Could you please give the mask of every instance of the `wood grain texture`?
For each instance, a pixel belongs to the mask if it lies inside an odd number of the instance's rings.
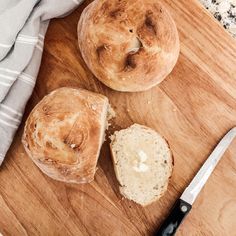
[[[146,92],[138,93],[122,93],[110,90],[98,81],[87,68],[81,57],[77,44],[76,26],[81,12],[90,1],[86,1],[83,5],[72,14],[64,19],[58,19],[52,21],[47,34],[43,59],[36,87],[26,109],[25,120],[30,111],[42,97],[58,87],[67,86],[80,87],[99,92],[108,96],[117,114],[110,132],[116,129],[125,128],[135,122],[149,126],[157,130],[168,140],[175,158],[175,165],[173,175],[167,193],[157,202],[144,208],[122,198],[118,191],[118,184],[115,177],[107,142],[103,145],[96,174],[95,181],[87,185],[78,185],[66,184],[52,180],[40,172],[23,150],[21,139],[24,122],[22,124],[9,151],[5,161],[0,170],[0,231],[5,235],[107,235],[150,235],[153,231],[164,219],[175,201],[203,163],[221,137],[236,124],[236,42],[202,6],[195,0],[189,0],[187,4],[185,0],[162,0],[171,13],[177,23],[181,42],[181,54],[176,67],[169,77],[160,85]],[[202,235],[211,236],[234,235],[236,230],[235,220],[236,216],[236,178],[235,141],[219,164],[195,203],[192,211],[179,230],[177,236],[197,236]]]

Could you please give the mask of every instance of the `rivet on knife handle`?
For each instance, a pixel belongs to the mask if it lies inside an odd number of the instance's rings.
[[[178,199],[175,204],[171,211],[171,212],[159,229],[154,235],[157,236],[169,236],[174,235],[176,231],[180,225],[187,214],[188,214],[192,207],[190,204],[180,199]]]

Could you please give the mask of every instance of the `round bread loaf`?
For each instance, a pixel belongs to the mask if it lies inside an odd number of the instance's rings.
[[[22,141],[26,151],[37,166],[46,174],[52,178],[61,181],[79,183],[84,183],[91,182],[94,178],[98,156],[99,156],[101,146],[104,140],[104,135],[107,119],[108,100],[105,96],[87,91],[82,89],[64,88],[60,88],[45,96],[33,110],[29,116],[26,122]]]
[[[135,124],[128,128],[117,132],[111,137],[111,151],[116,175],[120,185],[120,191],[123,196],[144,206],[149,204],[161,197],[167,189],[169,179],[172,173],[173,161],[171,152],[166,141],[155,131],[145,126]]]
[[[138,0],[134,1],[120,0],[95,0],[84,10],[78,24],[78,40],[81,53],[88,67],[99,80],[112,89],[120,91],[128,91],[130,92],[147,90],[161,82],[172,70],[176,63],[179,55],[179,38],[175,23],[171,16],[163,6],[155,0]]]

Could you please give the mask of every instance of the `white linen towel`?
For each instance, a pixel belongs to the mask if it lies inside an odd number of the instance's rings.
[[[78,6],[83,0],[0,0],[0,166],[12,142],[15,133],[21,121],[26,104],[33,91],[35,84],[41,61],[44,39],[50,19],[57,17],[62,17],[68,14]]]

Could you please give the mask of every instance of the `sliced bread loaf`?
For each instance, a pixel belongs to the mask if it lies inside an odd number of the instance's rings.
[[[120,191],[123,196],[144,206],[149,204],[161,197],[167,189],[169,179],[172,173],[173,161],[171,152],[166,141],[155,131],[145,126],[135,124],[128,128],[114,133],[111,137],[112,142],[110,146],[113,159],[113,162],[117,178],[120,184]]]

